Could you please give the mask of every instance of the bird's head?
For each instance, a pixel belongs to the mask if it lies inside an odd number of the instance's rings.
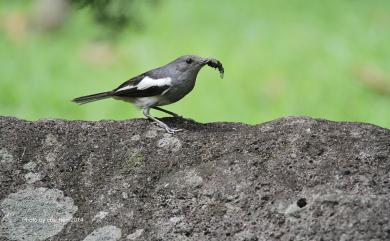
[[[212,58],[205,58],[195,55],[186,55],[178,58],[169,64],[172,64],[176,66],[176,70],[189,75],[195,75],[195,77],[203,66],[207,65],[214,68],[218,68],[219,72],[220,72],[221,78],[223,78],[224,70],[220,61],[217,60]]]

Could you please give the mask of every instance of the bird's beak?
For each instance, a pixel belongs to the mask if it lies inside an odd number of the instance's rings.
[[[201,63],[200,61],[201,65],[202,66],[203,66],[207,64],[210,60],[211,59],[206,58],[202,58]]]

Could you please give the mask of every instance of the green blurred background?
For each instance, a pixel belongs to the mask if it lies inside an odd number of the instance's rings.
[[[193,1],[163,0],[134,5],[131,10],[138,23],[128,25],[118,34],[112,27],[97,23],[90,7],[71,6],[63,12],[62,20],[50,25],[48,15],[54,12],[54,6],[44,5],[50,10],[41,10],[36,1],[15,1],[0,2],[0,115],[14,116],[25,119],[54,118],[93,120],[106,119],[124,119],[142,117],[141,112],[127,103],[111,100],[106,100],[80,106],[69,101],[75,97],[112,89],[134,75],[164,64],[181,55],[193,54],[220,59],[225,68],[225,78],[221,80],[217,71],[206,67],[200,72],[194,91],[177,103],[166,108],[201,122],[230,121],[254,124],[289,115],[304,115],[341,121],[356,121],[367,122],[390,128],[390,0],[341,0],[319,1],[295,0],[242,1],[204,0]],[[164,115],[153,111],[158,116]]]

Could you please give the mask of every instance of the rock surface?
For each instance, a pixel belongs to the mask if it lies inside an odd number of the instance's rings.
[[[83,121],[44,120],[34,122],[2,117],[0,123],[0,240],[192,240],[319,240],[372,240],[390,240],[390,131],[373,125],[358,123],[340,123],[303,117],[289,117],[254,126],[231,123],[202,124],[174,119],[165,119],[171,126],[187,129],[174,135],[166,134],[145,120],[87,122]]]

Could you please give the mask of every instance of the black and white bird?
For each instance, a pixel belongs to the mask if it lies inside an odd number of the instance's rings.
[[[204,58],[194,55],[185,55],[161,67],[153,69],[130,79],[125,82],[118,87],[111,91],[104,92],[75,98],[73,102],[83,104],[107,98],[112,98],[132,103],[143,110],[144,115],[169,133],[180,131],[180,129],[171,128],[160,120],[150,115],[150,108],[161,111],[176,117],[180,116],[170,111],[158,107],[176,102],[181,99],[191,91],[194,87],[198,73],[203,66],[207,65],[214,68],[218,68],[222,79],[223,78],[224,70],[220,61],[212,58]]]

